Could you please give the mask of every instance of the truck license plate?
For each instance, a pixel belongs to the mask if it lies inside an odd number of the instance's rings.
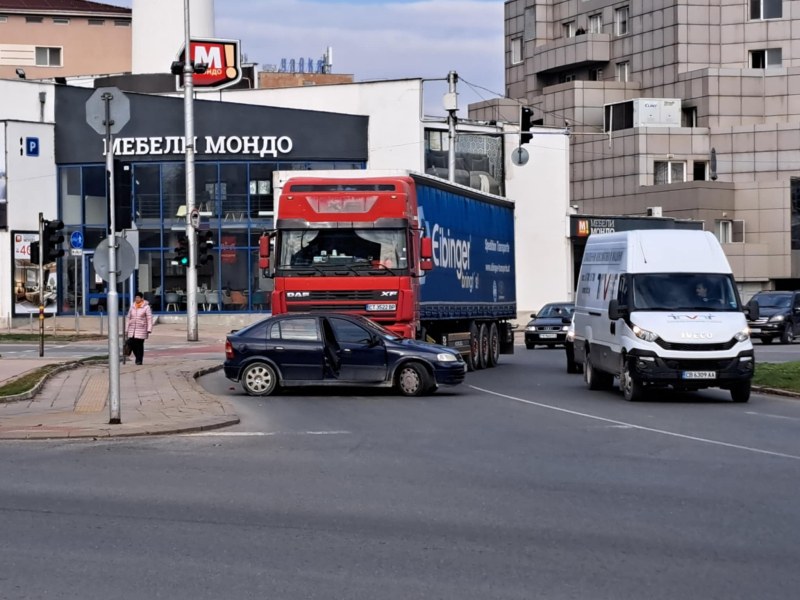
[[[682,375],[683,379],[716,379],[716,371],[684,371]]]
[[[540,334],[540,338],[545,339],[554,339],[557,337],[556,334],[552,333],[543,333],[545,334]]]
[[[366,304],[366,311],[394,311],[396,308],[396,304]]]

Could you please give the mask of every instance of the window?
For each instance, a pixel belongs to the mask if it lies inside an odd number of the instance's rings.
[[[30,23],[35,24],[43,23],[43,17],[35,16],[28,16],[25,18],[26,22],[26,23]]]
[[[574,37],[576,35],[575,30],[575,21],[570,21],[562,24],[563,37],[568,38]]]
[[[560,74],[559,77],[559,83],[571,82],[577,80],[577,76],[573,73],[569,73],[565,74]]]
[[[522,38],[515,38],[510,41],[511,47],[511,64],[518,64],[522,62]]]
[[[745,232],[743,220],[721,220],[717,222],[717,236],[721,244],[722,243],[743,243]]]
[[[0,15],[0,23],[4,23],[7,22],[7,16],[4,15]]]
[[[625,6],[615,10],[615,32],[617,36],[627,35],[629,31],[628,25],[629,13],[629,8]]]
[[[603,77],[603,69],[599,68],[593,68],[589,70],[589,81],[601,81]]]
[[[273,325],[270,333],[270,339],[276,339],[302,341],[318,341],[320,338],[317,328],[316,318],[299,318],[297,319],[289,319],[278,322]]]
[[[524,19],[524,38],[526,41],[535,39],[536,35],[536,21],[535,14],[536,6],[525,8]]]
[[[706,161],[694,161],[693,166],[693,181],[703,181],[708,179],[707,175],[708,171],[708,165]]]
[[[686,165],[685,161],[655,161],[654,166],[655,178],[654,185],[665,184],[670,184],[686,181]]]
[[[683,107],[681,111],[681,127],[697,127],[697,107]]]
[[[36,66],[41,66],[58,67],[62,66],[62,53],[61,48],[36,47],[35,52],[35,58]]]
[[[750,51],[750,67],[756,69],[762,69],[779,68],[782,64],[782,48],[774,48],[776,49],[756,50]]]
[[[621,82],[625,82],[629,81],[629,61],[625,61],[616,64],[616,77],[617,81]]]
[[[602,14],[596,14],[594,15],[590,15],[588,20],[589,28],[589,33],[595,33],[599,34],[602,30]]]
[[[53,19],[53,23],[56,24],[67,24],[71,23],[69,18],[59,17],[54,17]]]
[[[88,24],[92,26],[100,26],[104,25],[105,21],[104,19],[90,18],[88,20]]]
[[[750,19],[755,20],[771,19],[782,18],[782,0],[750,0]]]
[[[129,27],[131,26],[131,22],[127,20],[114,20],[114,26],[119,27]]]

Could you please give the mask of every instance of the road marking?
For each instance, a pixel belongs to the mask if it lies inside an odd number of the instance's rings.
[[[472,389],[518,402],[564,413],[604,422],[617,426],[630,428],[693,441],[756,453],[796,460],[800,460],[800,456],[771,451],[747,446],[730,443],[653,428],[599,416],[523,399],[470,385]]]
[[[757,416],[762,416],[762,417],[778,419],[790,420],[795,421],[800,420],[796,417],[792,417],[779,415],[775,415],[766,413],[762,413],[751,411],[745,413],[747,414]]]
[[[182,434],[181,437],[258,437],[281,436],[285,436],[316,435],[320,436],[325,435],[350,435],[351,431],[316,431],[294,432],[226,432],[222,431],[218,432],[213,431]]]

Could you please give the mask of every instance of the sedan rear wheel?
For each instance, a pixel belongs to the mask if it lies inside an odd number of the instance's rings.
[[[396,385],[401,394],[408,396],[418,396],[422,395],[432,388],[432,383],[431,378],[424,366],[418,363],[410,362],[401,366],[397,375]]]
[[[259,362],[248,364],[242,373],[241,382],[242,387],[247,394],[253,396],[267,396],[273,393],[277,387],[277,374],[274,368],[270,364]]]

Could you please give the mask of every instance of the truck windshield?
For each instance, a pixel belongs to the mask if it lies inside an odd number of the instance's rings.
[[[406,232],[402,229],[337,229],[325,229],[281,230],[281,250],[278,268],[290,270],[302,270],[310,268],[324,271],[329,268],[333,270],[345,268],[357,272],[374,269],[396,273],[401,273],[408,269],[408,258]]]
[[[698,311],[724,311],[741,310],[739,299],[732,277],[725,274],[696,274],[665,273],[661,274],[634,274],[629,298],[623,298],[633,310]],[[623,297],[627,290],[620,290]]]

